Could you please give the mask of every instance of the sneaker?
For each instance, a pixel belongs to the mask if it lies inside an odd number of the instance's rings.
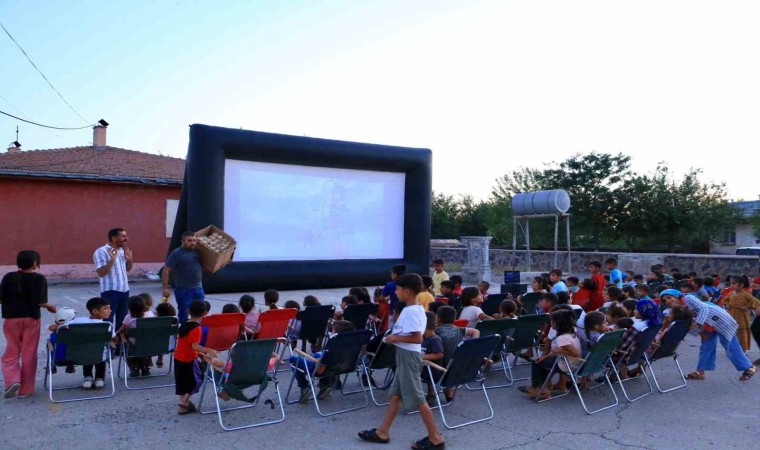
[[[317,399],[322,400],[328,398],[334,390],[332,386],[328,385],[326,385],[320,387],[317,397]]]
[[[104,386],[104,379],[100,378],[96,378],[94,384],[95,389],[102,389]]]
[[[145,377],[150,376],[151,376],[151,372],[149,368],[146,367],[141,370],[141,376]]]
[[[85,389],[91,389],[93,385],[93,381],[92,377],[85,377],[83,381],[82,386]]]
[[[310,388],[307,387],[302,389],[299,398],[299,403],[305,403],[309,400],[311,392]]]
[[[65,373],[70,374],[72,374],[76,372],[76,369],[74,365],[67,365],[65,371]]]
[[[4,394],[4,398],[7,398],[6,399],[15,397],[17,393],[20,389],[21,387],[20,383],[14,383],[6,389],[5,388]]]

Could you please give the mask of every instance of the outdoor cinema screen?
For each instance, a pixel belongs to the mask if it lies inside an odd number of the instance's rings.
[[[179,246],[182,232],[198,230],[214,224],[236,239],[237,245],[232,262],[217,272],[203,274],[203,287],[208,293],[321,288],[382,285],[389,280],[391,266],[403,263],[411,273],[428,273],[432,191],[431,150],[341,141],[223,128],[196,124],[191,126],[184,181],[169,251]]]
[[[226,159],[224,181],[224,230],[237,239],[235,261],[277,261],[403,258],[405,173],[398,173],[258,162]]]

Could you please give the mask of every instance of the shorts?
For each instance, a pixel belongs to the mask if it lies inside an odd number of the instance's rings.
[[[202,384],[202,377],[199,363],[197,359],[190,362],[183,362],[175,359],[174,362],[175,386],[175,394],[177,395],[196,394]]]
[[[421,404],[425,403],[425,395],[422,387],[421,372],[423,363],[421,353],[407,350],[396,347],[396,369],[394,378],[391,386],[389,392],[391,396],[395,395],[400,396],[405,409],[410,410],[417,410]]]

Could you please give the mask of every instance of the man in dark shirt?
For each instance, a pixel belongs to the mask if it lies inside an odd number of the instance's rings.
[[[199,253],[196,249],[197,239],[194,233],[187,231],[182,234],[182,246],[169,253],[162,275],[163,297],[168,299],[170,295],[169,282],[170,273],[174,271],[174,292],[177,303],[178,317],[182,323],[188,319],[188,307],[193,300],[204,300],[205,296],[202,286],[202,270]]]

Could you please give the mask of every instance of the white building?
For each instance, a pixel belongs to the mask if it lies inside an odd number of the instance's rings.
[[[712,242],[710,246],[710,252],[713,254],[735,254],[736,249],[742,247],[760,247],[760,236],[753,235],[752,227],[746,220],[736,226],[735,230],[727,232],[722,242]],[[755,201],[745,201],[732,203],[732,205],[741,210],[743,217],[748,218],[753,215],[760,214],[760,200]]]

